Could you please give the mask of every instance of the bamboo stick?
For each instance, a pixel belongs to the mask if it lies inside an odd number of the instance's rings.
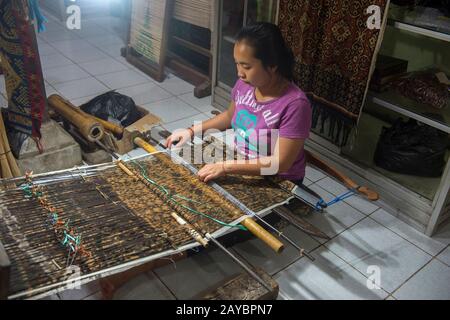
[[[11,151],[7,136],[3,118],[1,111],[0,114],[0,133],[1,139],[3,143],[4,152],[5,152],[11,172],[13,176],[13,177],[17,177],[21,176],[21,172],[13,155]]]
[[[77,127],[80,132],[84,137],[90,141],[94,142],[100,140],[104,134],[102,125],[98,122],[78,112],[74,106],[68,101],[64,99],[59,95],[53,94],[48,98],[48,102],[49,106],[56,110],[60,115],[69,121],[75,126]]]
[[[74,111],[75,111],[84,116],[89,117],[98,122],[102,125],[105,130],[109,131],[118,136],[122,136],[124,132],[124,128],[102,119],[90,114],[85,112],[78,107],[74,105],[67,101],[67,103],[73,107]]]
[[[3,139],[1,139],[0,142],[0,159],[1,173],[1,177],[4,178],[11,178],[13,177],[7,158],[6,159],[5,149],[3,145]]]

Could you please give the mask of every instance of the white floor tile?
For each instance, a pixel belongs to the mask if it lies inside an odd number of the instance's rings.
[[[312,255],[317,259],[313,262],[303,258],[296,262],[286,269],[277,274],[275,278],[279,285],[281,290],[287,295],[289,299],[300,300],[309,300],[318,299],[335,300],[339,299],[346,300],[354,299],[377,300],[384,299],[388,294],[381,289],[369,289],[367,285],[368,279],[360,273],[331,252],[320,246]]]
[[[53,94],[60,94],[54,87],[46,82],[45,81],[45,86],[46,96],[48,97]]]
[[[194,86],[187,82],[174,76],[169,76],[171,77],[166,78],[163,82],[158,85],[162,87],[162,88],[176,96],[186,93],[193,92],[194,88]]]
[[[349,191],[345,186],[331,178],[328,176],[316,182],[317,186],[318,185],[324,189],[328,192],[336,196],[341,195],[346,192]]]
[[[51,54],[58,53],[56,49],[50,45],[46,43],[40,43],[39,45],[38,43],[38,47],[39,55],[42,56],[49,55]]]
[[[178,96],[178,98],[182,100],[197,109],[201,112],[206,113],[210,112],[212,110],[218,110],[211,106],[211,96],[208,96],[200,99],[195,97],[193,94],[193,92],[189,92]]]
[[[204,114],[200,113],[196,114],[196,115],[176,121],[170,123],[164,124],[164,127],[168,130],[172,132],[173,132],[178,129],[183,129],[189,127],[198,122],[208,120],[208,119]]]
[[[104,93],[110,90],[96,79],[91,77],[91,78],[82,79],[58,84],[54,84],[55,89],[61,93],[64,97],[70,100],[94,95]]]
[[[54,42],[65,40],[80,39],[75,33],[68,31],[61,32],[59,31],[55,31],[51,32],[43,32],[39,34],[38,33],[38,38],[42,39],[50,44]]]
[[[128,67],[120,63],[116,60],[112,58],[105,58],[105,59],[88,62],[79,64],[79,66],[85,70],[92,75],[96,76],[99,75],[115,72],[125,70],[129,69],[128,68]]]
[[[279,291],[276,301],[277,300],[289,300],[289,299],[285,293],[280,290]]]
[[[146,76],[154,82],[156,83],[160,83],[158,82],[157,82],[152,78],[141,71],[126,60],[126,58],[120,55],[118,56],[113,57],[115,60],[124,65],[129,69],[142,73],[145,77]]]
[[[73,63],[72,61],[60,53],[57,52],[52,54],[41,56],[41,62],[42,68],[44,72],[48,69],[58,67],[72,65]]]
[[[43,39],[36,33],[37,34],[36,39],[38,46],[42,45],[43,44],[49,44],[47,41]]]
[[[88,25],[86,22],[82,24],[80,29],[78,30],[73,30],[73,31],[78,37],[83,38],[91,38],[95,37],[106,36],[111,34],[111,31],[104,28],[96,24]]]
[[[324,209],[323,213],[317,212],[313,212],[304,218],[321,230],[331,238],[335,236],[359,221],[365,218],[365,215],[343,202],[339,202]],[[312,190],[319,194],[324,200],[328,202],[334,198],[334,196],[315,184],[307,186]],[[324,239],[316,239],[322,243],[327,241]]]
[[[202,113],[207,119],[211,119],[212,118],[216,116],[210,113]]]
[[[192,298],[201,292],[222,281],[231,276],[239,274],[245,271],[223,252],[219,250],[207,250],[176,263],[176,266],[170,265],[160,268],[154,270],[154,273],[165,283],[178,299],[188,299]]]
[[[103,75],[96,76],[97,79],[107,86],[112,89],[118,89],[133,86],[140,84],[148,83],[148,79],[133,70],[125,70],[122,71],[110,73]]]
[[[59,296],[56,294],[52,294],[54,295],[47,296],[40,299],[38,300],[60,300]]]
[[[366,199],[364,195],[358,194],[356,194],[352,196],[343,200],[350,205],[361,212],[367,215],[369,215],[375,211],[380,208],[379,207],[376,201],[371,201]]]
[[[237,252],[248,262],[252,265],[263,268],[267,272],[272,275],[282,270],[295,261],[301,258],[299,251],[291,245],[285,242],[285,249],[280,253],[275,252],[260,240],[256,238],[251,239],[237,244],[232,247]],[[284,234],[300,247],[309,252],[318,247],[320,243],[301,231],[298,230],[290,224],[282,230]]]
[[[379,208],[375,203],[368,200],[362,195],[356,194],[343,200],[349,204],[356,209],[367,215],[370,214]],[[348,192],[350,190],[346,186],[332,178],[328,176],[324,178],[317,181],[317,184],[328,192],[336,196],[340,196]]]
[[[97,48],[90,48],[88,49],[77,49],[70,52],[65,53],[66,57],[67,57],[74,62],[80,64],[109,58],[109,56]]]
[[[88,73],[76,65],[73,64],[47,69],[44,72],[44,76],[45,80],[51,84],[55,84],[60,83],[91,77]]]
[[[54,20],[52,18],[54,17],[51,15],[45,15],[48,21],[44,24],[46,29],[45,32],[60,32],[67,31],[66,25],[63,22]]]
[[[382,288],[391,293],[401,285],[412,275],[432,259],[432,257],[388,229],[368,217],[351,228],[345,231],[326,244],[329,249],[364,274],[368,274],[370,267],[374,266],[380,269],[380,283]]]
[[[174,300],[175,298],[159,279],[151,273],[144,273],[135,277],[126,283],[117,290],[113,298],[115,300]]]
[[[58,51],[63,54],[69,54],[74,51],[81,50],[87,50],[96,49],[93,45],[82,39],[76,39],[74,40],[65,40],[54,42],[52,42],[51,47],[52,47]]]
[[[437,230],[433,235],[432,238],[437,241],[448,244],[450,244],[450,221],[447,221],[444,225],[440,226]]]
[[[148,83],[142,84],[129,87],[123,88],[116,90],[120,93],[131,97],[137,105],[143,106],[143,105],[159,101],[169,99],[172,95],[157,85],[151,82]]]
[[[439,261],[439,260],[434,259],[410,279],[396,291],[393,295],[396,299],[403,300],[450,300],[450,267]]]
[[[85,38],[85,40],[97,47],[102,47],[117,44],[121,44],[125,45],[124,41],[117,35],[104,35],[106,36],[101,36],[89,37]]]
[[[450,246],[447,246],[447,248],[437,256],[437,260],[438,259],[442,262],[450,266]]]
[[[0,94],[0,108],[7,108],[8,104],[8,103],[7,99],[2,95],[4,94]]]
[[[97,292],[82,299],[83,300],[103,300],[103,296],[101,292],[102,291],[97,291]]]
[[[6,88],[5,77],[4,75],[0,75],[0,91],[6,98]]]
[[[100,288],[98,284],[98,281],[93,281],[79,287],[81,288],[77,289],[71,289],[58,293],[59,296],[61,300],[80,300],[85,298],[99,291]]]
[[[306,167],[305,173],[305,177],[314,182],[315,182],[327,176],[320,171],[308,165]]]
[[[433,256],[443,250],[447,245],[431,238],[418,231],[402,221],[382,209],[379,209],[371,215],[371,218],[378,222],[389,229],[396,233],[405,239],[411,242],[426,252]]]
[[[121,50],[124,46],[124,44],[111,44],[113,45],[98,46],[99,49],[108,55],[114,58],[118,58],[121,57]]]
[[[308,179],[309,178],[304,178],[303,183],[304,185],[308,187],[309,186],[313,184],[314,182]]]
[[[76,106],[78,106],[78,107],[87,102],[93,99],[99,95],[100,94],[95,94],[93,95],[87,96],[80,98],[70,99],[70,102]]]
[[[179,99],[175,97],[165,100],[143,105],[144,108],[161,118],[163,123],[168,123],[176,121],[185,118],[193,116],[199,113],[198,110],[195,109]]]

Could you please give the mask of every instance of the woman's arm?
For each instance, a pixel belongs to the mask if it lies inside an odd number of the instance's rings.
[[[235,104],[233,100],[229,106],[227,110],[212,118],[208,120],[202,122],[201,124],[195,125],[191,127],[194,133],[202,133],[210,129],[217,129],[221,131],[225,130],[231,127],[231,123],[235,108]]]
[[[227,110],[212,118],[201,123],[194,125],[188,129],[178,130],[168,137],[165,144],[167,148],[171,147],[174,142],[177,146],[181,146],[192,138],[192,136],[196,134],[205,132],[210,129],[216,129],[222,131],[227,129],[231,127],[231,121],[234,113],[235,107],[234,101],[232,101],[229,106]]]
[[[304,148],[304,139],[293,139],[280,137],[277,141],[273,155],[252,160],[232,160],[205,165],[198,173],[200,180],[206,182],[221,176],[228,174],[255,175],[274,175],[288,171],[296,160],[299,153]]]

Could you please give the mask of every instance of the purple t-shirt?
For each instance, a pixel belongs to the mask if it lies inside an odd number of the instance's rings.
[[[272,149],[278,137],[308,139],[310,130],[312,113],[310,103],[303,91],[298,88],[295,84],[291,83],[283,96],[264,102],[257,102],[255,96],[255,88],[239,79],[236,83],[232,91],[232,99],[236,105],[235,110],[232,120],[232,126],[235,132],[235,143],[239,152],[245,155],[247,159],[251,159],[261,156],[270,155],[273,151]],[[302,179],[305,175],[305,167],[306,163],[303,149],[289,170],[278,175],[286,179],[293,180]]]

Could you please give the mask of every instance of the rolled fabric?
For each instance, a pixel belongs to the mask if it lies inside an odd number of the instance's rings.
[[[103,138],[104,132],[103,127],[100,122],[94,119],[80,110],[76,110],[78,108],[71,103],[60,96],[55,94],[48,97],[48,105],[52,108],[57,112],[65,119],[72,123],[79,131],[83,137],[92,142],[98,141]]]

